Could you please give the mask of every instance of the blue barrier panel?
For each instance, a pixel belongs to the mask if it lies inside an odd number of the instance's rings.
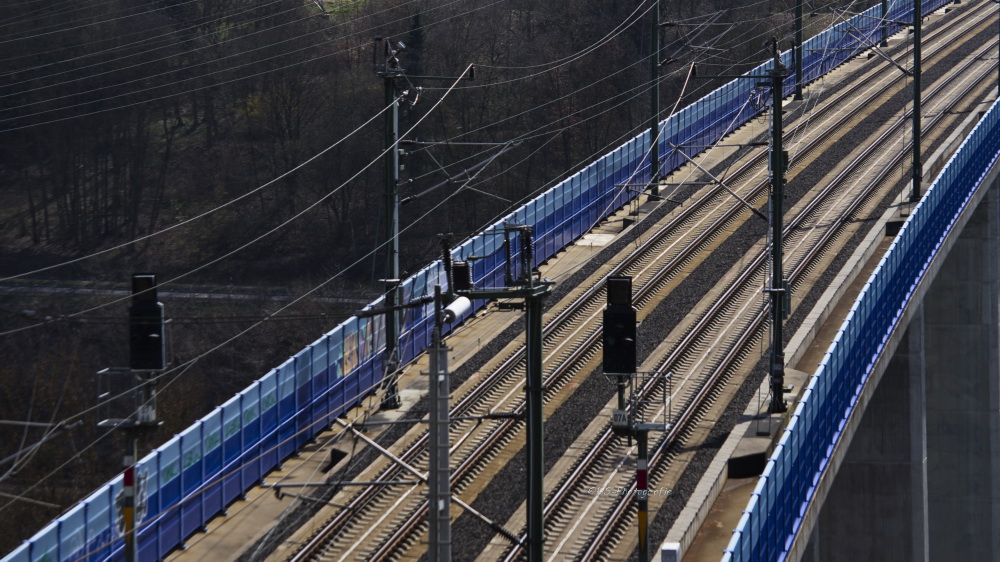
[[[79,504],[57,519],[60,558],[79,559],[85,556],[87,543],[86,528],[86,517],[84,505]]]
[[[178,506],[180,499],[181,480],[180,475],[180,441],[176,436],[158,449],[161,510],[158,519],[158,529],[160,537],[160,546],[167,550],[180,543],[183,538],[180,531],[180,518]]]
[[[296,451],[310,441],[311,435],[305,430],[310,426],[312,418],[310,408],[312,401],[311,371],[312,367],[312,347],[307,347],[294,356],[296,397],[295,402],[296,406],[295,427],[296,433],[294,441]]]
[[[5,561],[10,562],[32,562],[31,551],[34,545],[33,541],[25,541],[4,558]]]
[[[196,531],[202,526],[201,511],[201,501],[193,495],[202,482],[201,444],[202,440],[200,424],[195,424],[180,435],[181,453],[181,491],[183,499],[180,510],[181,514],[181,534],[185,537]]]
[[[112,510],[111,487],[106,485],[92,494],[82,502],[86,509],[87,521],[87,552],[91,560],[104,560],[111,552],[111,545],[115,538],[112,534],[114,523],[114,514]]]
[[[58,534],[59,528],[58,521],[53,521],[29,542],[30,558],[32,561],[65,560],[60,555],[59,551]]]
[[[264,466],[275,466],[285,457],[279,457],[280,446],[278,440],[279,428],[278,385],[277,370],[272,370],[260,380],[261,407],[260,418],[262,435],[261,444],[261,461]],[[206,474],[210,473],[206,467]]]
[[[208,415],[202,419],[205,439],[204,446],[204,456],[203,460],[206,488],[203,493],[204,511],[208,513],[216,513],[222,511],[226,505],[223,500],[221,475],[223,467],[222,427],[222,409],[216,409]],[[273,379],[273,373],[264,378]]]
[[[202,454],[201,447],[203,442],[202,433],[202,423],[197,423],[180,434],[181,452],[182,463],[181,467],[182,495],[189,494],[199,487],[202,482]]]
[[[283,459],[295,452],[295,412],[298,412],[295,391],[295,357],[290,357],[274,371],[274,376],[276,395],[278,401],[275,415],[278,425],[275,439],[275,443],[278,447],[276,459]]]
[[[136,471],[137,487],[144,488],[146,499],[145,515],[137,506],[138,549],[140,557],[145,557],[149,559],[158,559],[160,555],[158,527],[156,521],[156,517],[160,512],[159,475],[159,454],[155,450],[139,461]],[[92,504],[86,502],[88,510],[94,508]],[[143,495],[143,490],[139,489],[136,494]]]
[[[321,399],[327,394],[327,390],[332,386],[333,382],[329,379],[328,356],[328,337],[324,336],[311,345],[312,357],[312,364],[311,368],[313,375],[310,382],[310,392],[315,399],[312,403],[312,409],[310,422],[311,428],[320,428],[327,425],[329,409],[329,399]],[[374,323],[371,328],[375,328]]]
[[[223,503],[227,505],[241,495],[247,488],[242,481],[242,473],[239,469],[239,464],[242,457],[243,447],[242,441],[240,400],[238,395],[229,400],[221,406],[223,427]]]
[[[294,417],[297,410],[295,387],[295,358],[290,358],[274,370],[277,392],[277,420],[278,426],[276,438],[278,448],[277,458],[284,459],[295,451],[295,421]]]
[[[137,555],[139,560],[161,560],[166,553],[160,551],[160,538],[158,532],[158,526],[154,523],[149,523],[145,524],[139,523],[137,527]]]
[[[263,475],[259,461],[260,445],[259,383],[255,383],[247,389],[240,393],[240,403],[243,441],[242,470],[244,483],[256,483]]]
[[[355,377],[352,377],[350,372],[344,369],[343,359],[345,355],[345,347],[344,326],[340,325],[331,334],[332,349],[331,368],[336,369],[340,382],[339,386],[340,390],[340,400],[344,407],[349,407],[353,402],[354,397],[358,395],[360,390],[357,386],[357,381]]]

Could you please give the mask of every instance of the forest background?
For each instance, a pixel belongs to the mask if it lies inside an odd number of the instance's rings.
[[[457,77],[476,64],[475,80],[441,80],[401,79],[401,132],[419,122],[410,140],[452,142],[404,146],[400,193],[407,198],[489,159],[490,164],[401,207],[401,269],[405,276],[439,256],[438,233],[451,232],[460,241],[650,126],[650,1],[414,0],[11,0],[0,14],[0,383],[0,553],[9,551],[120,470],[123,436],[97,429],[95,372],[128,365],[127,285],[134,272],[156,272],[168,319],[172,363],[188,365],[161,381],[158,410],[164,425],[140,443],[144,452],[159,444],[327,331],[382,291],[384,220],[384,87],[373,66],[384,61],[371,40],[376,34],[408,46],[398,56],[407,76]],[[698,62],[701,75],[742,72],[768,57],[764,44],[772,36],[791,46],[794,0],[662,1],[661,118],[721,85],[721,80],[687,79],[691,62]],[[807,2],[807,36],[831,24],[850,5]],[[12,421],[46,424],[83,422],[68,430],[15,425]]]

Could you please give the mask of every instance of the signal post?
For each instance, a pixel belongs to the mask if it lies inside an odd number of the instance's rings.
[[[139,436],[155,429],[159,424],[156,413],[156,380],[158,373],[166,367],[165,323],[163,305],[157,299],[156,278],[155,274],[135,274],[132,278],[132,303],[129,309],[129,367],[105,369],[97,373],[100,408],[107,413],[97,427],[126,430],[126,449],[123,459],[123,490],[115,501],[119,530],[125,540],[124,557],[127,562],[138,562],[137,522],[145,515],[145,475],[137,472]]]

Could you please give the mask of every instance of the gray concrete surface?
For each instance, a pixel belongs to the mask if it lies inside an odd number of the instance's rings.
[[[930,284],[868,404],[827,495],[803,558],[809,560],[1000,560],[1000,330],[1000,189],[995,184],[972,212]]]

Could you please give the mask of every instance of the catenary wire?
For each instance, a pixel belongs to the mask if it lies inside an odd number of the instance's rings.
[[[388,105],[352,131],[340,139],[301,163],[259,186],[236,198],[195,216],[165,228],[118,245],[52,265],[21,273],[0,278],[0,282],[17,279],[51,270],[83,261],[101,255],[125,248],[135,243],[143,241],[168,232],[212,214],[251,196],[272,185],[309,164],[351,137],[395,105],[399,98],[392,103]],[[10,332],[0,332],[3,335]]]
[[[126,243],[65,262],[44,268],[38,269],[12,276],[0,278],[0,282],[14,279],[50,270],[62,266],[71,264],[122,248],[134,243],[141,241],[176,228],[194,220],[208,215],[230,204],[234,203],[255,193],[261,189],[270,185],[312,161],[310,160],[240,197],[233,200],[226,204],[191,218],[187,220],[167,228]],[[383,112],[381,112],[364,124],[366,125]],[[327,149],[328,150],[345,139],[342,139]],[[351,136],[361,128],[360,127],[347,136]],[[316,158],[324,152],[322,152],[313,157]],[[388,107],[382,110],[384,112]]]
[[[139,94],[161,90],[166,87],[173,87],[179,84],[201,80],[214,75],[226,73],[245,68],[252,68],[264,62],[286,58],[295,54],[308,53],[321,44],[327,44],[329,40],[325,39],[319,44],[313,44],[246,62],[174,81],[167,85],[156,85],[111,95],[98,99],[51,108],[0,119],[0,123],[16,121],[47,114],[105,102]],[[20,127],[9,127],[6,131],[13,131],[33,126],[47,124],[73,118],[102,113],[181,95],[268,74],[324,59],[361,48],[361,46],[348,48],[288,64],[278,68],[253,73],[222,82],[152,98],[86,113]],[[23,104],[2,109],[0,112],[14,110],[127,85],[144,82],[154,78],[172,75],[177,70],[169,70],[122,82],[107,85],[81,92],[75,92],[41,100],[34,100]],[[297,41],[302,37],[292,37],[257,48],[186,66],[184,70],[212,64],[235,57],[244,57],[249,53],[272,48],[281,44]],[[451,15],[443,19],[424,25],[425,29],[488,7],[504,1],[496,0],[492,2],[469,11]],[[466,0],[450,0],[449,4],[459,3]],[[322,29],[306,34],[320,33]],[[358,32],[351,35],[359,35],[364,32]]]
[[[163,387],[164,389],[178,379],[178,377],[192,367],[199,361],[207,356],[224,347],[248,333],[272,317],[280,313],[311,295],[341,275],[342,271],[319,285],[307,291],[297,298],[279,308],[262,320],[232,336],[224,341],[203,352],[195,357],[173,368],[167,370],[155,376],[150,382],[155,382],[173,375]],[[108,401],[115,399],[117,397],[111,397],[105,401],[66,418],[63,423],[72,421],[101,407]],[[386,149],[374,159],[366,168],[369,167],[380,160],[388,149]],[[419,125],[419,121],[400,137],[402,138],[409,134]],[[22,492],[23,493],[29,492],[41,482],[40,480]],[[444,101],[446,94],[435,104],[435,108]],[[13,500],[0,507],[0,512],[14,501]],[[367,259],[367,255],[356,261],[355,265]],[[422,120],[432,113],[433,109],[420,119]],[[468,66],[462,74],[463,76],[469,71]],[[428,216],[433,209],[425,213],[424,217]],[[54,471],[42,479],[49,477],[56,472]],[[93,445],[93,443],[84,448],[84,451]],[[69,460],[61,466],[58,470],[65,466]],[[318,201],[311,206],[313,207],[319,203]]]

